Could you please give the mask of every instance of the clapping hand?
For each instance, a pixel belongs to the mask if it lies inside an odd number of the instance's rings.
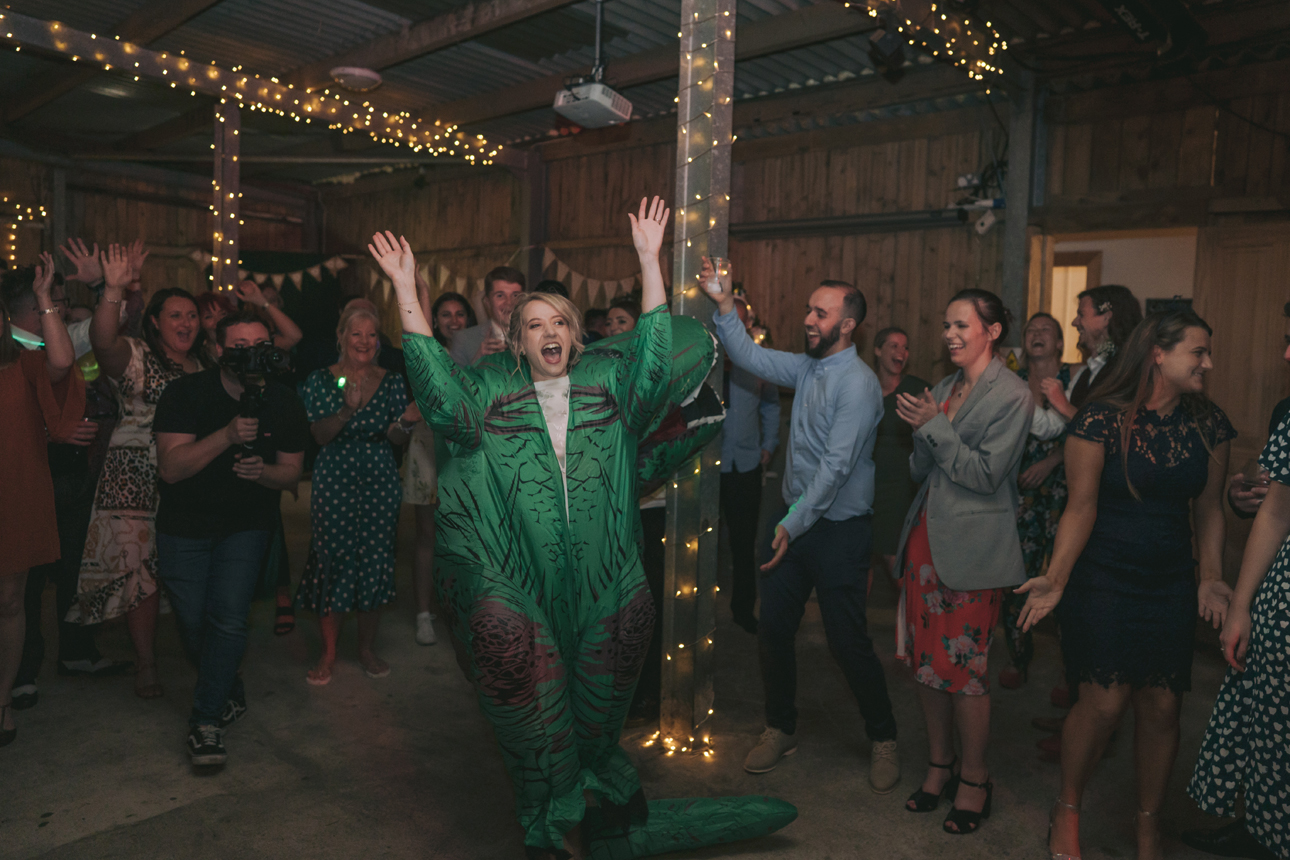
[[[1018,594],[1027,594],[1027,598],[1018,618],[1018,625],[1023,632],[1031,629],[1044,617],[1051,613],[1061,600],[1064,589],[1057,587],[1047,575],[1030,579],[1014,590]]]
[[[925,388],[923,392],[917,396],[904,393],[898,393],[896,399],[896,409],[898,417],[917,430],[936,416],[940,410],[929,390]]]
[[[1222,580],[1207,580],[1200,581],[1198,589],[1198,615],[1212,624],[1215,629],[1221,629],[1228,611],[1233,593],[1232,589]]]
[[[344,405],[352,411],[356,412],[362,405],[362,376],[352,376],[347,379],[343,388],[343,395]]]
[[[75,267],[75,273],[70,277],[87,284],[93,283],[103,278],[103,273],[100,262],[100,253],[97,243],[93,243],[92,250],[87,250],[82,240],[75,238],[68,238],[60,250]]]
[[[137,284],[140,280],[142,267],[150,252],[146,250],[142,239],[138,239],[126,246],[126,254],[130,268],[130,284]]]
[[[113,243],[101,253],[100,257],[102,270],[106,286],[110,288],[124,288],[130,281],[130,265],[127,252],[121,245]]]
[[[409,291],[415,298],[415,257],[406,239],[400,236],[397,240],[391,230],[384,233],[375,233],[371,242],[368,246],[369,251],[400,293],[400,299],[404,291]]]
[[[660,252],[664,234],[670,215],[670,211],[659,196],[655,196],[649,206],[647,214],[647,198],[642,198],[638,215],[628,214],[631,224],[633,243],[640,256],[657,258]]]

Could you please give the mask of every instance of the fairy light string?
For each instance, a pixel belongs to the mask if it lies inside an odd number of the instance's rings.
[[[31,227],[43,230],[47,222],[48,212],[44,206],[39,204],[26,205],[6,195],[0,198],[0,236],[4,239],[2,255],[12,265],[16,264],[20,229]]]
[[[82,32],[57,21],[46,21],[6,10],[0,16],[0,32],[19,52],[24,46],[61,54],[76,62],[93,63],[108,71],[133,77],[137,82],[142,76],[168,83],[174,89],[187,89],[192,97],[201,94],[231,100],[243,109],[268,113],[307,123],[325,123],[328,129],[365,134],[380,143],[407,147],[414,153],[461,158],[471,164],[488,165],[503,147],[489,143],[482,134],[468,135],[455,125],[419,118],[406,111],[383,110],[375,103],[347,93],[333,94],[330,89],[312,90],[281,83],[276,77],[262,77],[242,70],[240,65],[231,70],[166,51],[152,51],[119,38]]]
[[[881,18],[884,24],[895,31],[912,47],[923,51],[936,59],[962,69],[975,81],[987,81],[987,75],[1001,77],[1004,73],[998,64],[1003,53],[1008,50],[1008,43],[994,27],[992,21],[957,12],[947,7],[945,1],[930,3],[917,20],[907,17],[909,5],[897,0],[844,2],[845,7],[866,11],[871,17]]]

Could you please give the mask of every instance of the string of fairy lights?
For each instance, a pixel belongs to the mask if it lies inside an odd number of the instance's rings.
[[[242,66],[226,69],[186,57],[183,52],[152,51],[116,37],[81,32],[56,21],[46,21],[6,10],[0,16],[0,30],[18,53],[24,45],[69,56],[72,61],[92,63],[140,80],[141,76],[168,82],[173,89],[188,89],[191,96],[201,94],[234,100],[243,109],[272,114],[305,123],[326,123],[327,129],[366,134],[379,143],[406,147],[415,153],[459,158],[471,164],[489,165],[503,147],[489,144],[483,135],[467,135],[454,124],[417,118],[407,111],[381,110],[376,103],[346,93],[298,88],[275,77],[262,77],[242,70]]]
[[[916,20],[907,16],[909,6],[899,0],[858,0],[844,3],[846,7],[863,9],[872,17],[882,19],[885,25],[893,29],[911,46],[962,69],[974,80],[984,82],[988,75],[1001,76],[1004,71],[997,65],[998,59],[1008,48],[1007,42],[988,20],[976,19],[947,7],[944,1],[931,3]]]
[[[12,201],[8,195],[0,198],[0,230],[4,240],[2,256],[12,265],[17,262],[18,231],[27,225],[42,228],[49,214],[44,206],[39,204],[27,205],[17,201]]]

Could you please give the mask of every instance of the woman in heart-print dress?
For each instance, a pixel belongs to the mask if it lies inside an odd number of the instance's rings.
[[[1238,580],[1221,636],[1224,653],[1231,667],[1219,693],[1187,792],[1203,810],[1218,816],[1235,816],[1239,795],[1244,795],[1245,825],[1250,834],[1278,857],[1290,857],[1290,540],[1290,420],[1284,420],[1261,454],[1260,466],[1270,472],[1272,483],[1249,536]]]

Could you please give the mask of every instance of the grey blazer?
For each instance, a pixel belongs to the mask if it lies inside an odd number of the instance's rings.
[[[942,412],[913,433],[914,449],[910,457],[911,477],[922,485],[908,512],[900,540],[896,571],[903,571],[904,546],[926,499],[930,548],[937,575],[946,586],[957,591],[1019,586],[1026,578],[1016,521],[1019,497],[1018,474],[1035,406],[1028,386],[996,357],[988,366],[951,422]],[[945,402],[962,371],[941,380],[931,392],[939,405]]]

